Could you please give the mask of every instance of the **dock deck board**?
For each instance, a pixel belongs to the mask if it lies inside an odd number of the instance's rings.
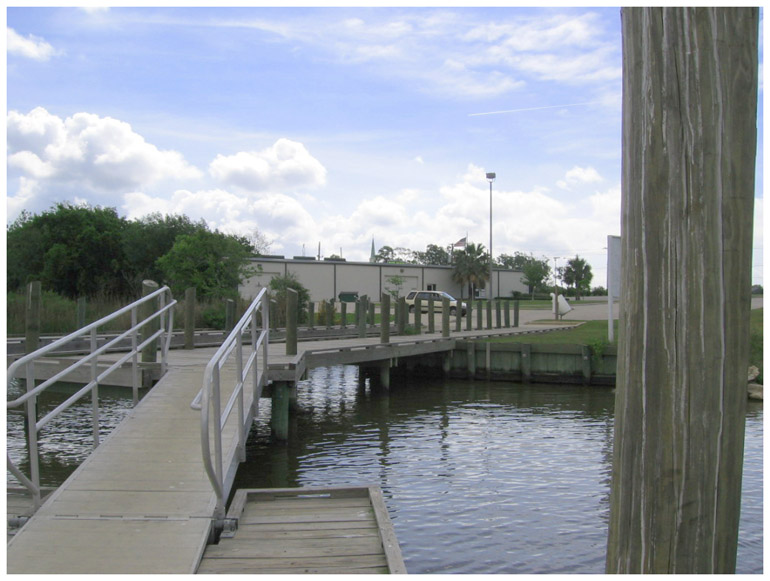
[[[325,488],[312,487],[288,489],[243,489],[237,491],[227,518],[237,522],[237,529],[230,538],[222,537],[219,544],[207,546],[197,573],[303,574],[307,573],[338,574],[407,573],[379,487]]]

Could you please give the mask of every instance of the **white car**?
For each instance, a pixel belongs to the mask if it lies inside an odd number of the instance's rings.
[[[443,305],[443,298],[448,298],[450,302],[450,314],[455,315],[459,304],[461,305],[461,314],[466,315],[466,305],[464,302],[460,303],[448,293],[441,291],[410,291],[404,300],[409,307],[409,313],[414,312],[415,306],[415,299],[419,298],[421,301],[421,308],[422,312],[428,312],[429,300],[432,298],[434,302],[434,311],[442,311]]]

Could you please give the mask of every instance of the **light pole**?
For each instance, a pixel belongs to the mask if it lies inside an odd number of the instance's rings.
[[[489,292],[487,298],[490,302],[492,299],[493,262],[492,245],[493,236],[492,231],[492,215],[493,217],[492,208],[492,183],[496,177],[496,173],[486,173],[486,178],[489,182],[490,202],[490,208],[489,217],[490,221],[489,232],[489,255],[490,259],[489,268]]]
[[[554,261],[554,302],[555,320],[559,320],[559,310],[558,297],[557,274],[557,261],[560,257],[557,256],[553,257]]]

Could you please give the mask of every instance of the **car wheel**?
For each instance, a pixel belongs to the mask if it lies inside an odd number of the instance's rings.
[[[414,313],[415,309],[414,305],[410,305],[409,310],[410,313]]]
[[[456,316],[457,310],[457,308],[455,307],[451,307],[450,309],[450,313],[452,316]]]

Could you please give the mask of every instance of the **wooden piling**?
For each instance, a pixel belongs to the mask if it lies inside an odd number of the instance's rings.
[[[381,316],[381,327],[380,342],[383,344],[390,344],[390,302],[391,296],[387,293],[382,293],[380,310]]]
[[[184,330],[184,349],[189,350],[194,349],[195,321],[196,291],[196,287],[190,287],[185,290]]]
[[[26,353],[31,353],[39,348],[41,313],[41,281],[32,281],[27,286],[26,316],[25,327],[25,349]]]
[[[449,299],[443,296],[442,301],[442,337],[446,338],[450,336],[450,308]]]
[[[281,381],[273,382],[272,389],[271,420],[271,434],[274,440],[279,441],[287,441],[289,436],[289,405],[291,385],[289,382]]]
[[[77,300],[77,317],[76,328],[79,329],[83,328],[86,324],[86,313],[87,301],[86,297],[79,297]]]
[[[297,341],[298,323],[297,319],[298,303],[298,292],[292,288],[287,288],[286,303],[286,328],[285,351],[285,355],[297,355]]]
[[[606,571],[610,573],[730,574],[735,571],[740,511],[748,356],[758,80],[758,8],[657,8],[622,9],[623,69],[622,273],[614,447]]]

